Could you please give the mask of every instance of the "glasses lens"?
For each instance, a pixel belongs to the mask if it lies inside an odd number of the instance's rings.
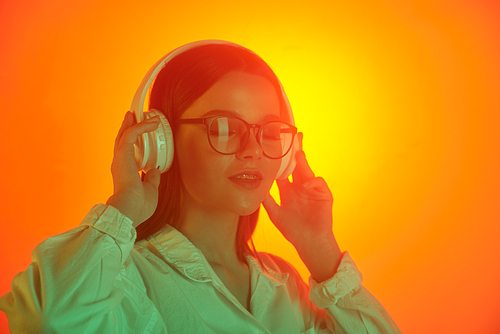
[[[240,118],[226,117],[216,117],[209,123],[209,137],[211,146],[218,152],[224,154],[232,154],[238,152],[247,142],[247,138],[249,134],[246,124]],[[296,129],[287,124],[279,121],[275,121],[264,124],[261,128],[260,133],[259,142],[262,148],[263,153],[270,158],[281,158],[290,150]]]
[[[264,154],[271,158],[281,158],[288,152],[291,147],[295,131],[291,126],[287,124],[282,122],[277,121],[265,124],[261,129],[261,134],[260,141],[262,149]]]
[[[215,117],[209,125],[209,137],[212,147],[217,151],[224,154],[231,154],[236,152],[239,150],[242,139],[246,131],[246,126],[244,122],[239,119],[230,117]]]

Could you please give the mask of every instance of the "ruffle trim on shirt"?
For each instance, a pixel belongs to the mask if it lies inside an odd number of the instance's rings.
[[[148,237],[147,239],[160,253],[166,261],[187,277],[198,282],[208,282],[213,280],[209,272],[209,268],[206,267],[205,263],[208,263],[201,251],[196,247],[180,232],[170,225],[169,224],[152,236]]]
[[[206,282],[213,281],[214,284],[223,284],[212,277],[212,270],[202,252],[195,246],[179,231],[170,225],[166,225],[162,230],[147,238],[147,241],[153,245],[167,262],[190,279],[199,282]],[[284,284],[288,280],[289,274],[278,272],[266,266],[266,270],[263,269],[258,261],[249,254],[245,254],[248,264],[256,268],[260,275],[269,279],[272,285],[277,286]]]
[[[264,270],[258,260],[254,258],[249,254],[245,253],[245,257],[246,257],[249,264],[257,268],[259,274],[267,278],[276,286],[282,285],[286,283],[289,277],[289,273],[283,273],[273,270],[266,265],[264,264],[266,270]]]
[[[357,288],[358,288],[362,281],[362,276],[356,267],[355,263],[349,256],[348,252],[345,252],[336,273],[332,278],[318,284],[312,277],[309,278],[310,294],[310,299],[319,309],[323,309],[327,307],[335,304],[343,297]]]
[[[90,226],[104,234],[111,236],[116,242],[121,252],[122,256],[121,263],[124,263],[133,247],[137,235],[130,219],[124,215],[117,209],[112,206],[103,204],[95,205],[89,212],[79,226]]]

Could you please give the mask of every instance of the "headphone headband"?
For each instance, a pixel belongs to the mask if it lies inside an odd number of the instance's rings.
[[[143,112],[144,104],[147,93],[157,74],[169,61],[178,55],[186,51],[203,45],[220,44],[239,46],[239,45],[231,42],[220,40],[203,40],[186,44],[173,50],[164,56],[151,67],[144,77],[135,94],[132,102],[130,111],[135,114],[137,123],[144,120]]]

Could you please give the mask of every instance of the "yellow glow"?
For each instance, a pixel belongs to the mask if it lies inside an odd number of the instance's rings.
[[[498,247],[500,168],[498,127],[500,123],[498,91],[500,84],[499,1],[446,0],[434,2],[424,0],[335,2],[323,0],[305,2],[275,1],[196,1],[192,2],[152,1],[141,2],[48,0],[42,1],[5,1],[0,12],[1,50],[0,99],[3,111],[0,126],[2,166],[0,178],[2,276],[0,294],[7,292],[14,274],[28,267],[30,251],[45,238],[75,227],[94,203],[105,202],[112,191],[110,166],[115,135],[142,76],[157,59],[175,47],[199,39],[225,39],[244,45],[262,56],[278,74],[291,102],[297,126],[304,134],[304,149],[315,174],[325,178],[334,194],[334,232],[342,250],[348,250],[363,273],[364,283],[383,304],[404,333],[492,333],[498,331],[499,270],[500,252]],[[295,265],[305,279],[309,274],[292,247],[271,224],[264,211],[254,238],[258,249],[279,255]],[[0,317],[0,332],[8,327]]]

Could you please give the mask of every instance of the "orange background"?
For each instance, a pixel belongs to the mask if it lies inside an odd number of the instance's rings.
[[[171,3],[167,1],[59,0],[5,0],[0,3],[0,102],[1,106],[0,185],[0,295],[8,292],[13,275],[29,266],[32,248],[46,238],[75,227],[93,205],[105,201],[112,191],[110,167],[114,137],[142,77],[156,60],[173,48],[194,40],[213,38],[233,41],[256,51],[274,68],[288,93],[299,129],[304,132],[304,148],[314,172],[326,179],[334,195],[334,232],[343,251],[348,249],[364,276],[364,285],[379,299],[404,333],[498,333],[500,329],[500,196],[499,117],[500,57],[500,6],[497,0],[361,0],[348,3],[339,1],[192,1]],[[257,249],[278,254],[293,263],[307,279],[307,272],[291,245],[286,242],[263,214],[255,236]],[[0,332],[7,332],[5,314],[0,313]]]

